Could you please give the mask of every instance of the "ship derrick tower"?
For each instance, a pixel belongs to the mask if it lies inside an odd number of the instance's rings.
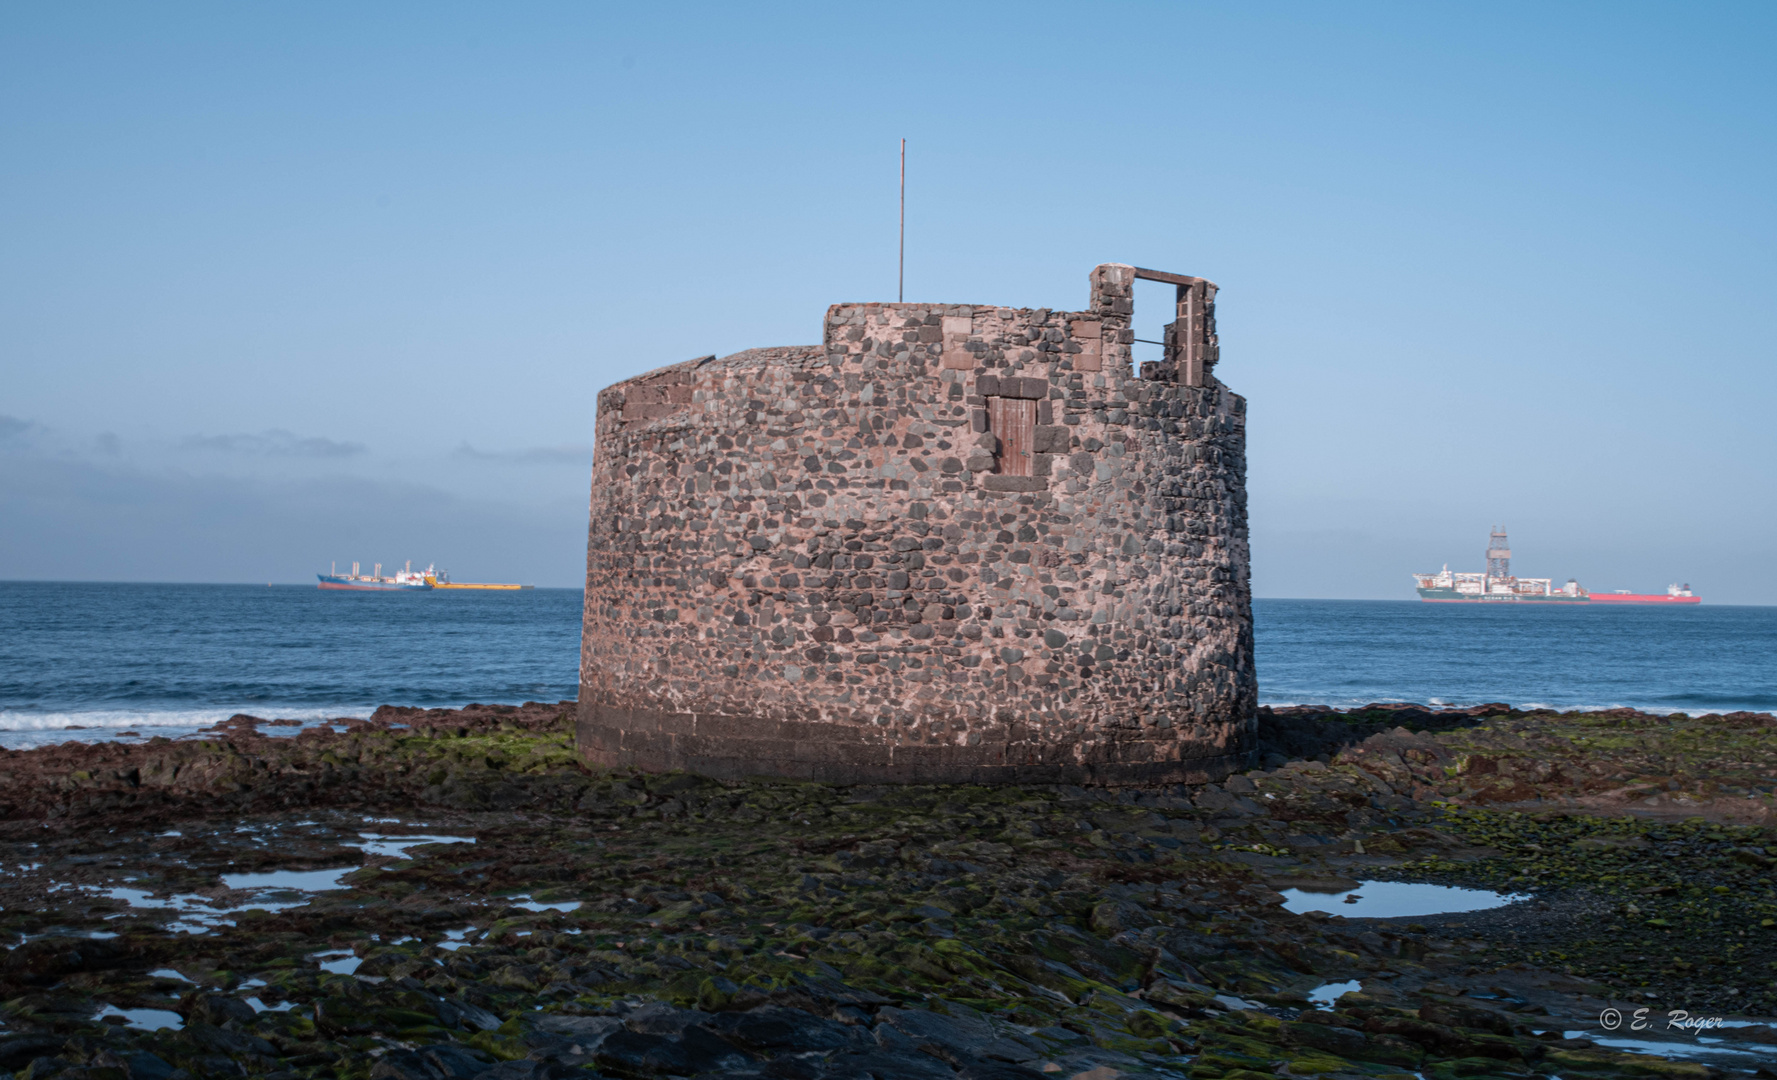
[[[1489,544],[1486,553],[1487,575],[1490,580],[1500,581],[1510,579],[1510,565],[1511,552],[1509,548],[1506,531],[1503,526],[1495,526],[1491,531]]]

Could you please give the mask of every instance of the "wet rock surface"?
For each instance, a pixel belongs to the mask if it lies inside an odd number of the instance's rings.
[[[1260,719],[1272,764],[1212,786],[1151,788],[836,786],[587,770],[570,751],[571,703],[426,711],[397,709],[280,739],[268,723],[239,717],[196,740],[10,751],[0,762],[0,941],[0,1070],[35,1078],[354,1077],[438,1080],[599,1076],[924,1077],[1713,1075],[1777,1067],[1773,1029],[1674,1030],[1667,1014],[1760,1018],[1777,1005],[1777,901],[1770,872],[1771,717],[1660,718],[1637,714],[1279,710]],[[1337,896],[1375,880],[1487,887],[1531,898],[1496,910],[1382,919],[1341,918]],[[1603,1009],[1650,1010],[1652,1053],[1626,1053],[1598,1023]],[[1328,911],[1288,912],[1279,889],[1326,889]]]

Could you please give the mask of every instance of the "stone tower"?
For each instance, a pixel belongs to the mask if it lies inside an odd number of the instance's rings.
[[[592,483],[577,742],[589,762],[730,777],[766,774],[831,781],[1143,783],[1210,780],[1242,765],[1252,746],[1256,702],[1245,495],[1244,400],[1216,380],[1215,285],[1203,280],[1107,263],[1092,271],[1089,309],[1079,313],[969,305],[839,304],[828,309],[821,346],[759,349],[667,366],[601,392]],[[1130,371],[1133,282],[1143,277],[1177,285],[1177,320],[1166,327],[1164,360]]]

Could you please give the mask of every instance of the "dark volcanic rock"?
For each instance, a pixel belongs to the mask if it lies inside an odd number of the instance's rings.
[[[61,1049],[64,1041],[61,1037],[45,1034],[10,1034],[0,1036],[0,1069],[18,1071],[39,1057],[48,1057]]]
[[[256,1013],[250,1005],[238,998],[223,994],[193,993],[182,1000],[180,1011],[189,1023],[201,1023],[220,1027],[232,1021],[242,1025],[252,1026],[256,1018]]]
[[[772,1006],[765,1006],[741,1013],[727,1013],[708,1019],[704,1025],[709,1031],[747,1050],[771,1053],[829,1051],[863,1045],[855,1030],[841,1023],[812,1015],[801,1010]]]
[[[484,1076],[1055,1077],[1232,1072],[1350,1075],[1614,1075],[1630,1069],[1611,1049],[1525,1034],[1586,1028],[1609,1005],[1761,1015],[1776,1007],[1777,903],[1768,875],[1777,847],[1764,815],[1777,758],[1765,719],[1368,710],[1352,714],[1275,710],[1271,744],[1310,754],[1200,788],[840,787],[586,770],[574,756],[560,707],[380,712],[374,723],[277,742],[237,717],[205,744],[64,748],[3,755],[0,901],[0,1070],[68,1080],[175,1080],[248,1075],[376,1080],[473,1080]],[[1468,914],[1379,919],[1289,913],[1274,888],[1353,888],[1379,879],[1459,884],[1534,895],[1534,901]],[[1310,1010],[1312,990],[1349,980],[1362,989]],[[277,870],[308,891],[232,883]],[[1747,1027],[1726,1033],[1731,1043],[1768,1037]]]

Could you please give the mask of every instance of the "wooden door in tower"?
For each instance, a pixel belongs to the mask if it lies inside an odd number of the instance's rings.
[[[1034,463],[1033,450],[1037,404],[1034,400],[996,396],[988,398],[989,412],[989,429],[998,441],[995,472],[1003,475],[1020,476],[1032,476]]]

